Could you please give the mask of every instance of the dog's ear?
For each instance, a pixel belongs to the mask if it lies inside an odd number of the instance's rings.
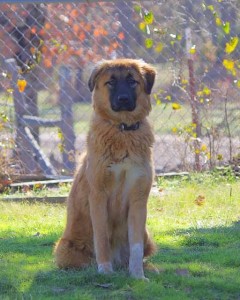
[[[104,66],[106,62],[107,61],[102,61],[100,62],[96,65],[92,71],[92,72],[89,79],[88,84],[89,90],[92,92],[95,86],[97,78],[100,74],[104,68]]]
[[[155,69],[151,66],[149,64],[143,63],[141,67],[141,72],[143,77],[144,83],[145,92],[148,94],[151,94],[152,88],[154,84],[156,73]]]

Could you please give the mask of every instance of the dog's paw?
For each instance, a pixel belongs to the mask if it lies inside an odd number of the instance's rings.
[[[112,264],[111,262],[108,262],[104,263],[98,264],[98,273],[103,274],[109,274],[113,273],[113,269]]]
[[[142,280],[146,282],[149,282],[149,279],[148,278],[143,275],[145,274],[138,275],[140,274],[131,274],[131,277],[135,279]]]

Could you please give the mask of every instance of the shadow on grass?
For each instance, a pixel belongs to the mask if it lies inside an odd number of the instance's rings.
[[[58,237],[57,235],[28,237],[16,237],[11,232],[2,234],[7,238],[0,239],[0,298],[43,299],[53,298],[76,299],[191,299],[238,299],[240,295],[240,277],[239,273],[240,261],[240,224],[237,222],[228,227],[200,228],[190,228],[186,230],[177,230],[165,233],[165,235],[181,237],[180,241],[174,244],[168,243],[163,244],[160,237],[160,249],[151,261],[160,268],[160,274],[146,273],[150,279],[150,283],[141,282],[130,279],[124,271],[117,272],[112,276],[98,275],[94,266],[80,271],[75,270],[64,271],[58,270],[54,264],[52,253],[53,246]]]

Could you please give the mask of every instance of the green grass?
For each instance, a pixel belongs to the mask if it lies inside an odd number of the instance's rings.
[[[155,256],[150,259],[160,270],[159,274],[145,272],[150,281],[149,283],[130,279],[127,272],[121,271],[111,276],[98,275],[95,266],[81,271],[61,271],[56,268],[52,254],[52,250],[54,243],[60,236],[64,227],[66,209],[64,205],[23,202],[19,203],[0,201],[0,299],[147,299],[239,299],[240,295],[240,203],[240,181],[230,176],[225,178],[217,174],[199,175],[187,177],[159,180],[160,196],[151,196],[149,200],[148,226],[159,248]],[[202,206],[197,205],[195,200],[200,194],[205,198]],[[101,284],[109,284],[107,288],[101,287]]]

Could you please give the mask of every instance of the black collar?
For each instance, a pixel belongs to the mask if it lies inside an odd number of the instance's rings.
[[[120,123],[120,125],[118,126],[121,132],[122,131],[134,131],[138,129],[139,129],[140,125],[140,124],[139,120],[138,122],[129,126],[128,125],[124,123]]]

